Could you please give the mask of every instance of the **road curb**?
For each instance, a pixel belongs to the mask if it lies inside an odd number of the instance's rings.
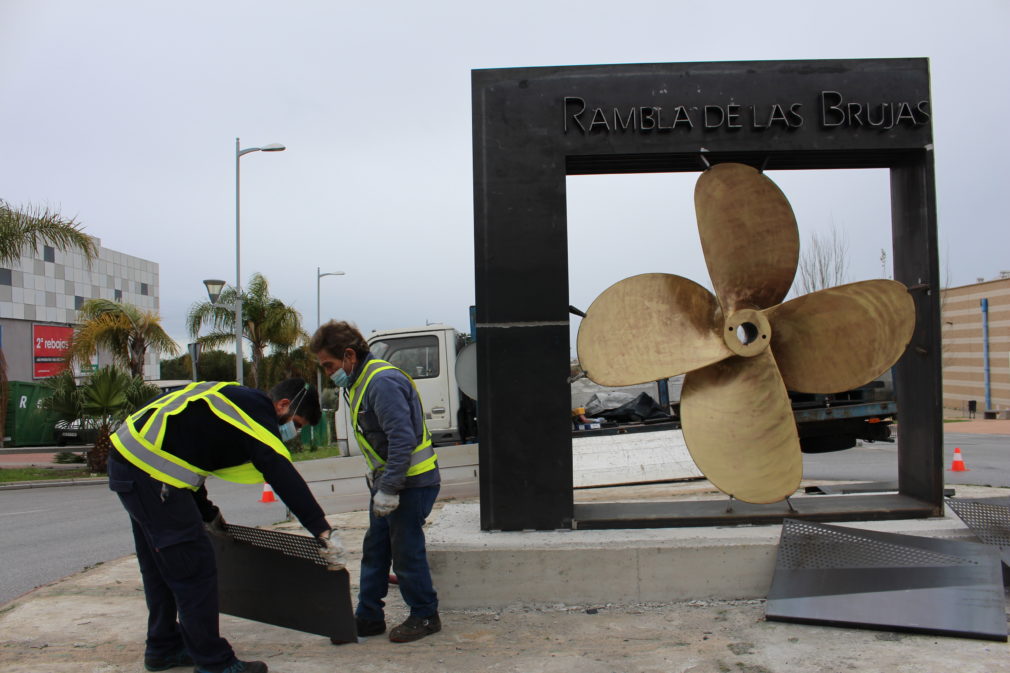
[[[44,488],[68,486],[108,485],[108,478],[88,478],[86,479],[56,480],[46,480],[19,482],[13,482],[0,485],[0,491],[9,490],[18,490],[36,488]]]

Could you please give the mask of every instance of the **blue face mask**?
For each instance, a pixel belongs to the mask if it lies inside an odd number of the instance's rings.
[[[346,388],[349,382],[349,377],[343,368],[339,368],[329,377],[337,388]]]
[[[293,439],[297,433],[293,420],[289,420],[289,421],[279,426],[281,441],[285,443]]]

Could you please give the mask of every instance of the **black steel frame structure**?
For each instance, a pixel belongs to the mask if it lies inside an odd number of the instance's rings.
[[[740,522],[777,522],[787,517],[829,521],[926,517],[943,513],[938,253],[928,59],[901,59],[729,62],[577,66],[478,70],[472,71],[476,316],[479,413],[481,528],[487,530],[655,527]],[[900,415],[897,494],[810,498],[793,512],[788,503],[760,506],[721,502],[574,505],[569,412],[569,312],[566,204],[566,176],[582,174],[669,172],[696,172],[723,161],[743,162],[764,170],[886,168],[890,171],[894,278],[908,286],[915,301],[917,324],[910,346],[894,370]]]

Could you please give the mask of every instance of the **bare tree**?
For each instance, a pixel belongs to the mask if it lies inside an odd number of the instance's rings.
[[[798,294],[805,294],[847,283],[848,272],[848,243],[843,233],[840,233],[836,225],[832,223],[830,230],[825,233],[812,232],[807,247],[802,249],[798,264],[798,279],[799,285]]]

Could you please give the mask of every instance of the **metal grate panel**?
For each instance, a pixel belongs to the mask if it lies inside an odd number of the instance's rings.
[[[227,524],[228,534],[236,540],[258,548],[274,550],[291,557],[303,559],[325,567],[326,563],[319,554],[320,543],[316,538],[307,536],[235,525]]]
[[[221,612],[274,625],[329,637],[335,643],[354,642],[357,637],[350,592],[350,579],[346,569],[328,570],[317,552],[318,544],[313,537],[228,524],[228,535],[210,535],[218,565],[219,608]]]
[[[1000,498],[976,500],[957,498],[948,498],[947,502],[950,507],[982,542],[998,547],[1005,552],[1010,552],[1010,498]]]
[[[829,527],[809,522],[789,519],[784,522],[776,566],[783,569],[884,568],[939,567],[954,567],[967,564],[978,564],[978,560],[943,553],[927,549],[867,538],[861,531],[839,527]]]
[[[1007,641],[1006,608],[997,549],[981,544],[872,531],[787,519],[783,524],[778,556],[766,607],[766,618],[770,620],[951,635],[1002,641]]]

